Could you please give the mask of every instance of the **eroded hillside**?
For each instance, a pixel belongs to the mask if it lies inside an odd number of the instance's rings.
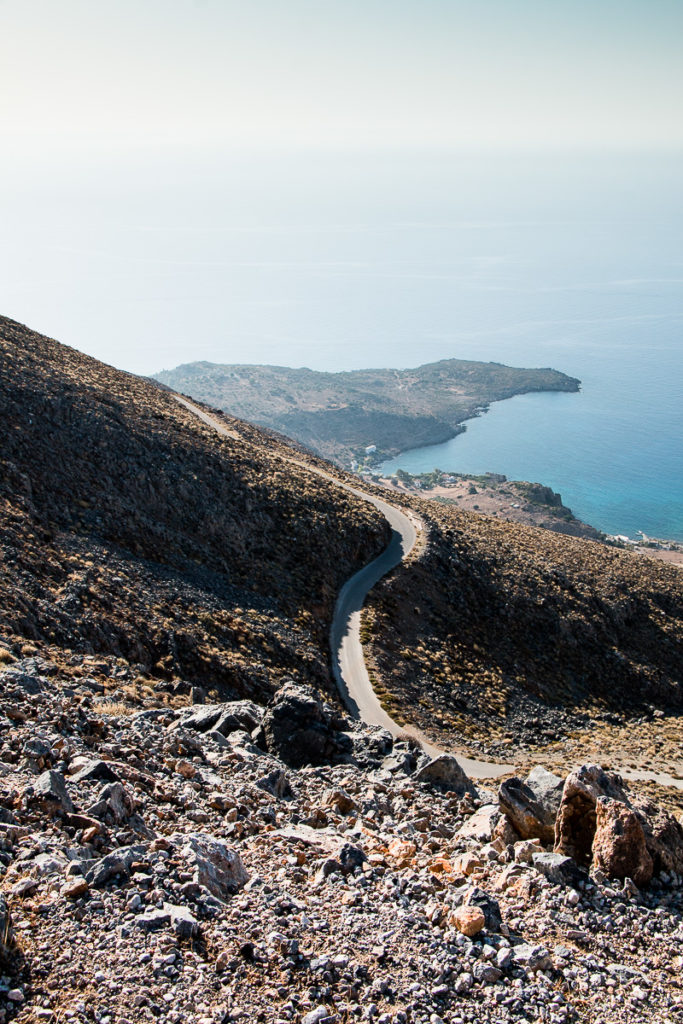
[[[384,547],[387,525],[374,508],[287,460],[297,454],[281,440],[237,420],[231,423],[235,438],[220,437],[152,382],[117,371],[7,319],[0,319],[0,491],[1,513],[0,630],[3,636],[58,646],[74,653],[120,657],[131,667],[131,679],[152,677],[186,692],[189,683],[236,694],[267,698],[280,677],[293,669],[319,686],[328,683],[326,637],[337,588],[353,571]]]

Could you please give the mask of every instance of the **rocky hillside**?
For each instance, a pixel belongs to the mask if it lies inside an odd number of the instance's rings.
[[[407,449],[447,441],[463,429],[462,422],[486,408],[491,402],[534,391],[577,391],[581,382],[552,369],[522,369],[499,364],[450,359],[406,370],[384,369],[331,373],[271,366],[223,365],[204,362],[190,363],[156,375],[158,380],[173,388],[245,419],[277,430],[296,439],[319,454],[349,467],[354,460],[366,460],[366,447],[376,447],[369,460],[375,463]]]
[[[74,682],[50,659],[18,659],[0,674],[0,860],[1,866],[0,1021],[18,1024],[227,1024],[238,1021],[303,1024],[504,1024],[526,1021],[548,1024],[626,1024],[677,1021],[683,1010],[681,978],[683,828],[666,812],[629,791],[619,778],[591,764],[560,778],[537,767],[526,779],[509,779],[497,792],[475,786],[449,756],[434,761],[382,732],[357,729],[293,682],[285,684],[265,710],[246,701],[187,709],[102,714],[87,680]]]
[[[363,636],[387,709],[419,724],[440,743],[474,740],[498,754],[538,748],[595,726],[597,718],[624,723],[669,712],[679,717],[683,699],[683,576],[679,570],[589,541],[557,536],[544,530],[505,523],[431,502],[411,500],[428,525],[428,540],[419,557],[381,582],[371,594],[364,615]]]
[[[631,1024],[682,1018],[683,827],[673,815],[595,763],[509,777],[495,790],[471,781],[450,754],[431,760],[415,742],[348,720],[330,688],[327,641],[332,606],[340,584],[387,543],[387,525],[368,503],[311,473],[309,457],[276,436],[226,418],[227,438],[205,425],[159,386],[112,369],[7,320],[0,320],[0,1024],[221,1024],[253,1020],[267,1024],[515,1024]],[[451,744],[463,736],[528,750],[582,715],[680,712],[681,577],[672,568],[639,562],[627,554],[395,494],[419,513],[426,527],[417,555],[377,589],[363,627],[385,697]]]
[[[381,549],[386,541],[386,523],[371,507],[286,459],[303,458],[282,441],[237,420],[230,423],[235,437],[221,438],[154,383],[119,372],[3,317],[0,328],[0,641],[50,645],[68,656],[105,655],[108,676],[116,658],[122,659],[117,675],[133,699],[159,687],[181,696],[193,685],[225,694],[269,697],[281,676],[294,669],[320,686],[328,685],[326,637],[337,589],[352,572]]]

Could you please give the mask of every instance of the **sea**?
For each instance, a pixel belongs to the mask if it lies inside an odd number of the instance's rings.
[[[683,539],[683,155],[675,152],[396,152],[188,153],[156,152],[83,156],[46,162],[8,161],[0,174],[0,312],[121,368],[145,375],[189,361],[272,363],[326,370],[409,366],[452,357],[556,368],[582,380],[578,394],[531,394],[496,403],[451,442],[406,452],[383,468],[478,473],[490,471],[551,486],[579,518],[611,534]]]

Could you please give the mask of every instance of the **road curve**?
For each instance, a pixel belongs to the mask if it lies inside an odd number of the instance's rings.
[[[394,736],[407,735],[414,737],[429,755],[437,756],[445,751],[429,742],[426,736],[414,726],[399,726],[382,707],[372,687],[365,662],[360,636],[361,611],[367,594],[378,581],[402,561],[413,549],[422,526],[417,516],[411,512],[404,512],[379,498],[340,481],[325,471],[292,457],[284,459],[325,479],[375,506],[388,521],[392,531],[390,543],[380,555],[350,578],[343,586],[337,598],[330,633],[333,674],[342,699],[351,716],[370,725],[379,725]],[[495,778],[514,770],[515,765],[478,761],[454,750],[464,770],[473,778]],[[239,439],[238,435],[209,414],[180,396],[173,395],[179,403],[220,434]]]

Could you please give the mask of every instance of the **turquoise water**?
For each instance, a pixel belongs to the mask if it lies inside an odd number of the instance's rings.
[[[532,395],[497,404],[448,445],[406,453],[392,465],[414,470],[494,471],[551,485],[579,517],[608,532],[683,538],[683,157],[679,154],[321,154],[184,157],[57,166],[22,166],[20,153],[0,169],[0,312],[123,369],[146,374],[191,361],[274,363],[328,370],[381,366],[405,367],[450,357],[498,361],[520,366],[553,366],[583,380],[580,395]]]
[[[580,394],[530,394],[493,404],[487,413],[467,423],[467,432],[443,444],[412,450],[383,465],[387,473],[402,468],[415,474],[437,468],[458,472],[503,472],[511,479],[539,480],[557,490],[578,517],[604,531],[634,536],[640,531],[655,537],[683,540],[683,399],[679,317],[609,325],[601,323],[565,331],[565,339],[558,345],[553,364],[583,379]]]

